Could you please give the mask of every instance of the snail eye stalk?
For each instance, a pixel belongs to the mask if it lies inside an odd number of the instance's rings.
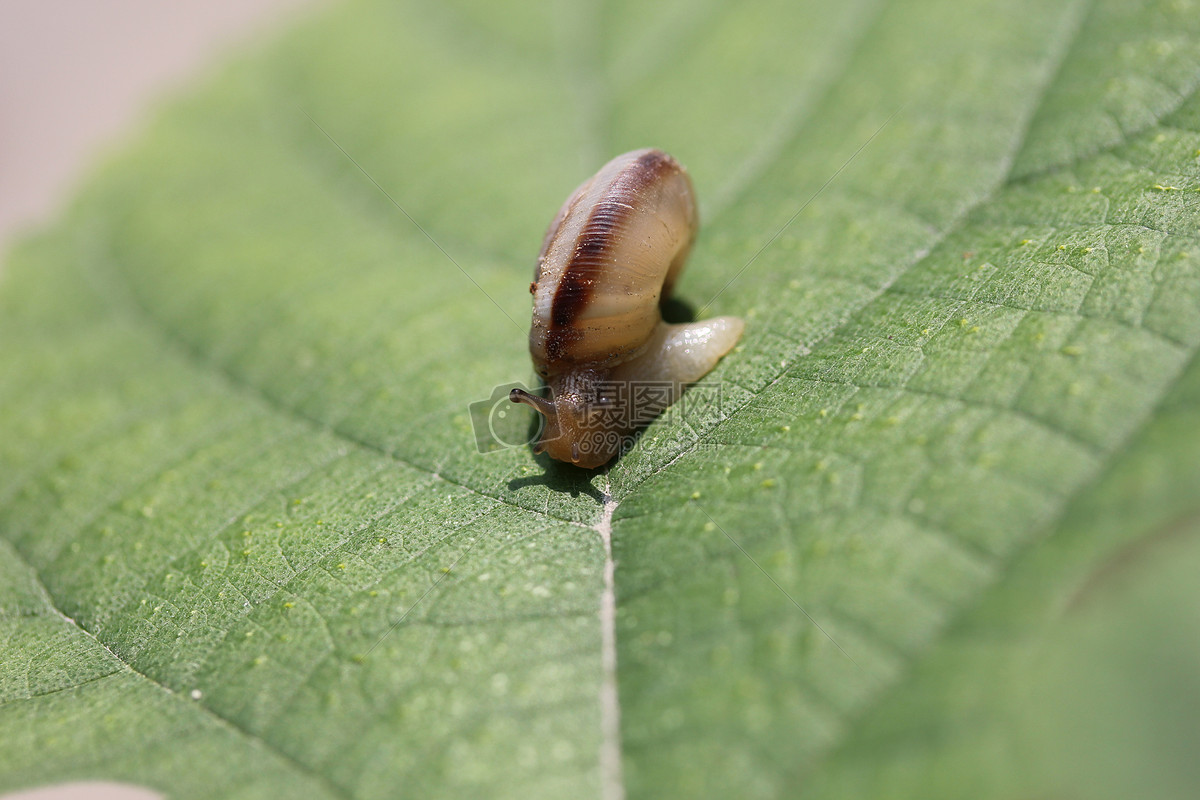
[[[530,393],[518,388],[511,389],[509,397],[511,402],[525,404],[533,408],[547,418],[551,418],[557,413],[553,403],[539,396]]]

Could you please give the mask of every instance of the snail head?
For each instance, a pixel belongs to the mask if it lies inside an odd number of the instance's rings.
[[[622,438],[619,432],[603,424],[604,410],[590,398],[573,391],[552,392],[549,399],[518,389],[510,391],[510,401],[530,406],[544,417],[545,423],[538,441],[534,448],[535,453],[547,453],[550,457],[587,469],[596,468],[608,462],[619,452]]]

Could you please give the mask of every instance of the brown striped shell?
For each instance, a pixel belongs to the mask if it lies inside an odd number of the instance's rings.
[[[697,210],[690,178],[677,160],[657,149],[643,149],[615,157],[568,198],[547,230],[530,290],[534,297],[529,349],[536,369],[550,388],[550,400],[515,390],[511,399],[531,405],[547,418],[537,450],[584,467],[599,467],[617,454],[637,427],[643,425],[677,397],[684,384],[700,379],[738,341],[743,321],[729,316],[687,325],[666,325],[659,309],[681,273],[697,229]],[[636,384],[670,384],[674,390],[657,394],[653,402],[633,400]]]
[[[660,320],[659,303],[681,271],[696,231],[698,221],[691,180],[680,164],[664,152],[650,149],[631,152],[613,159],[568,199],[546,233],[535,276],[533,321],[530,336],[531,355],[543,379],[572,366],[616,363],[638,350],[647,341]]]

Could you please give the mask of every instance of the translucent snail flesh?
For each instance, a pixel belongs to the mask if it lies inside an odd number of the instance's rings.
[[[585,468],[601,467],[619,453],[633,431],[651,420],[678,397],[684,385],[699,380],[736,344],[745,326],[741,319],[727,316],[685,324],[667,324],[660,309],[680,275],[697,229],[697,211],[691,182],[683,166],[661,150],[643,149],[614,157],[567,199],[546,233],[530,290],[534,297],[529,343],[534,366],[551,391],[548,399],[514,388],[509,399],[530,405],[546,418],[536,451]]]

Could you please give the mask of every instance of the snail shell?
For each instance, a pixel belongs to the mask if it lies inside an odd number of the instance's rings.
[[[660,149],[642,149],[613,158],[568,198],[547,230],[530,290],[534,297],[529,349],[536,369],[551,391],[548,399],[513,389],[510,399],[530,405],[547,418],[535,451],[590,469],[613,459],[632,432],[652,419],[678,397],[684,385],[703,377],[739,339],[745,323],[737,317],[720,317],[700,322],[673,325],[663,322],[660,309],[680,275],[697,229],[698,219],[691,181],[683,167]]]

